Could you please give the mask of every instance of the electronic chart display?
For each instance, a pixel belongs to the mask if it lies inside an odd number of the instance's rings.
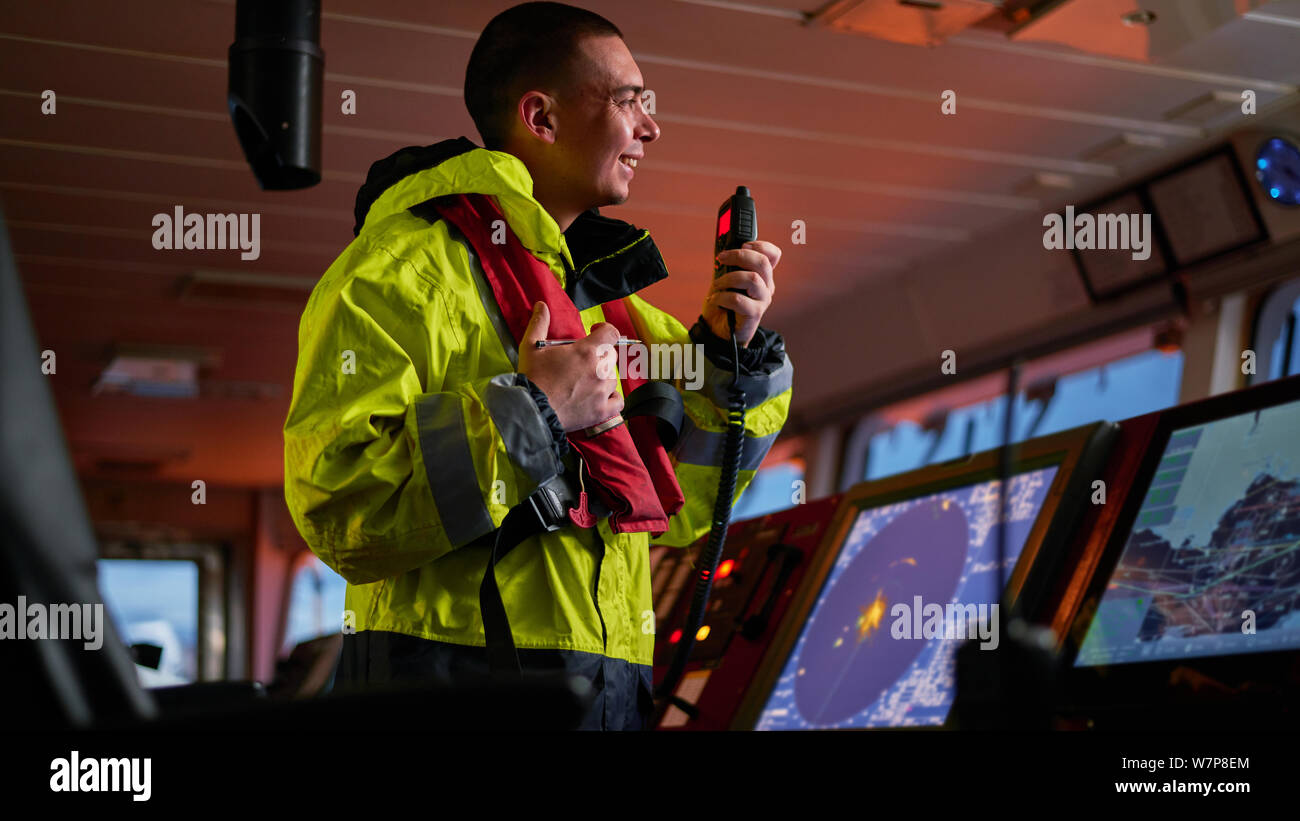
[[[1075,667],[1082,667],[1300,649],[1300,402],[1290,402],[1172,431],[1125,544],[1075,658]]]
[[[999,480],[978,481],[884,505],[863,508],[855,518],[758,719],[757,729],[867,728],[942,725],[953,703],[956,650],[972,635],[993,650],[1001,625],[995,606],[1045,502],[1059,467],[1054,465],[1015,474],[1010,480],[1006,503],[1006,553],[1002,573],[997,573]]]

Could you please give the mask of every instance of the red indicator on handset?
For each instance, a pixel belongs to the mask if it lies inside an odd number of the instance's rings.
[[[719,218],[718,223],[718,229],[717,236],[721,237],[727,233],[730,229],[730,220],[731,210],[727,209]]]

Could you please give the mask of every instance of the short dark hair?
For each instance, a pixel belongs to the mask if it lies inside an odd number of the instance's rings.
[[[558,2],[527,2],[505,10],[491,20],[478,38],[468,62],[464,88],[466,106],[486,148],[500,151],[509,132],[520,95],[531,89],[566,87],[570,84],[579,40],[589,36],[624,36],[615,25],[596,13]]]

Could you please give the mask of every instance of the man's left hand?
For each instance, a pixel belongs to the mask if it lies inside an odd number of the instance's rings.
[[[713,279],[702,310],[702,316],[714,334],[725,341],[731,338],[727,309],[734,311],[737,342],[744,348],[756,333],[763,316],[771,304],[774,292],[774,270],[783,253],[775,244],[760,240],[744,243],[740,249],[725,250],[716,257],[722,265],[738,266],[740,270],[730,272]],[[728,288],[744,289],[744,294],[731,292]]]

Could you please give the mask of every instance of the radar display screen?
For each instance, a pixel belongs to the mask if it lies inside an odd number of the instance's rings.
[[[1005,567],[997,574],[998,480],[975,482],[881,506],[867,507],[858,512],[757,722],[757,730],[860,728],[942,725],[953,703],[956,651],[969,638],[990,646],[997,641],[997,602],[1045,502],[1058,469],[1057,465],[1014,474],[1009,483],[1006,504],[1007,529]]]
[[[1115,568],[1107,582],[1074,663],[1083,667],[1286,650],[1300,647],[1300,402],[1290,402],[1172,431]]]

